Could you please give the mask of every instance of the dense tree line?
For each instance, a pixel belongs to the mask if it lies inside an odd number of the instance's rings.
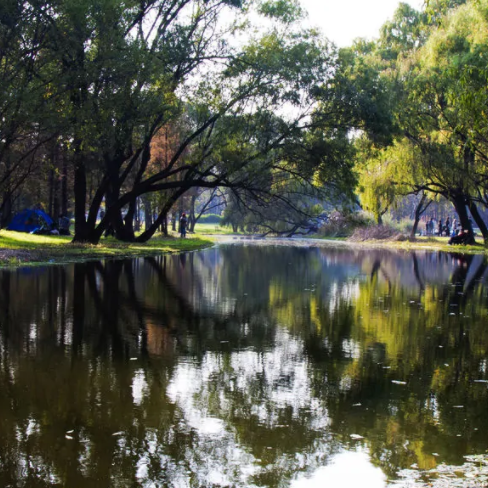
[[[276,200],[298,214],[308,210],[297,205],[296,198],[317,197],[319,192],[343,186],[339,177],[321,181],[331,163],[326,151],[345,135],[329,132],[345,122],[333,114],[345,111],[335,88],[322,88],[333,76],[338,60],[330,46],[313,31],[294,26],[301,13],[297,2],[219,0],[83,1],[68,0],[37,2],[13,0],[2,5],[0,14],[2,51],[1,136],[0,157],[3,222],[9,219],[13,202],[27,191],[26,182],[46,181],[43,202],[51,193],[50,212],[66,212],[70,196],[75,223],[75,240],[97,243],[103,233],[111,229],[119,239],[145,241],[155,233],[180,197],[196,189],[228,189],[240,203],[251,201],[265,210]],[[134,235],[134,216],[141,197],[148,208],[154,194],[158,194],[158,211],[141,236]],[[319,122],[329,133],[313,134],[319,123],[311,117],[318,95],[331,114]],[[169,126],[173,134],[164,157],[155,155],[154,145]],[[250,32],[247,13],[266,18],[270,26]],[[351,163],[346,161],[344,185],[350,187]]]
[[[390,101],[388,112],[391,116],[390,141],[382,146],[369,137],[362,137],[358,142],[358,164],[362,200],[365,206],[374,213],[378,221],[396,200],[407,194],[419,194],[419,209],[429,200],[444,198],[452,203],[463,227],[469,228],[471,217],[480,229],[486,242],[488,238],[488,230],[480,212],[487,204],[486,193],[487,145],[486,114],[487,102],[488,1],[437,1],[430,3],[424,12],[418,12],[405,4],[399,7],[393,20],[384,25],[378,41],[366,44],[358,43],[351,49],[360,68],[372,70],[385,88],[384,92]]]
[[[371,211],[378,221],[404,195],[416,195],[417,217],[431,200],[442,197],[453,203],[463,226],[468,226],[470,214],[487,240],[488,232],[478,209],[488,204],[486,108],[488,71],[486,67],[488,20],[488,1],[431,1],[421,13],[402,3],[391,21],[384,25],[377,41],[359,41],[339,52],[316,32],[300,26],[302,13],[297,0],[176,0],[32,1],[9,0],[0,6],[0,197],[1,227],[6,225],[15,209],[41,202],[53,216],[70,211],[75,220],[75,240],[96,243],[104,233],[112,232],[119,240],[146,241],[160,228],[167,230],[167,215],[189,205],[194,223],[196,196],[219,191],[219,201],[228,204],[226,219],[270,232],[292,233],[320,214],[325,203],[337,206],[354,201],[356,192],[364,209]],[[142,234],[136,232],[142,207],[147,224]],[[262,26],[251,28],[257,18],[265,19]]]

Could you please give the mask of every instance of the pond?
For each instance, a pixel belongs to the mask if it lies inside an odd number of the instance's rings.
[[[484,486],[488,443],[488,312],[487,263],[482,256],[426,252],[400,252],[342,247],[306,248],[256,245],[226,244],[200,252],[130,260],[114,260],[0,272],[0,476],[2,487],[280,487],[303,488],[417,486],[432,483],[444,486]]]

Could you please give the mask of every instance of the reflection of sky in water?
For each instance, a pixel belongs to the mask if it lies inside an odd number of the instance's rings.
[[[368,455],[364,452],[343,452],[333,457],[327,466],[319,468],[310,476],[306,476],[300,477],[291,483],[291,488],[386,488],[386,477],[380,469],[372,465]]]
[[[253,486],[250,477],[266,472],[268,467],[239,444],[239,434],[226,419],[236,413],[236,406],[228,396],[239,390],[250,401],[248,413],[264,426],[271,428],[283,428],[285,433],[289,425],[279,425],[279,414],[285,409],[291,410],[291,418],[299,422],[304,411],[309,412],[308,428],[326,435],[330,422],[326,408],[318,398],[314,397],[307,372],[309,365],[303,350],[303,344],[291,336],[286,330],[278,329],[273,347],[263,353],[252,350],[235,351],[227,359],[224,355],[208,352],[200,363],[187,359],[179,363],[167,390],[168,399],[177,405],[181,413],[181,420],[189,430],[198,433],[198,443],[205,444],[207,455],[204,466],[197,467],[200,474],[204,471],[207,484],[216,483],[222,486],[232,486],[237,480],[245,486]],[[288,465],[290,461],[286,453],[280,453],[276,464]],[[308,462],[298,456],[292,463],[304,467]],[[256,397],[255,388],[261,388],[260,399]]]
[[[0,352],[4,385],[4,394],[1,450],[16,444],[19,455],[12,469],[16,476],[31,466],[42,467],[45,480],[61,483],[66,464],[91,480],[108,468],[106,477],[123,486],[136,482],[138,486],[211,487],[290,486],[294,488],[387,487],[386,475],[393,479],[399,467],[428,471],[440,463],[459,464],[467,452],[486,452],[485,429],[487,366],[486,289],[478,285],[487,267],[476,257],[472,262],[455,257],[341,250],[329,257],[325,251],[291,252],[264,250],[249,255],[236,247],[235,254],[227,249],[170,257],[134,268],[137,300],[131,301],[129,281],[115,261],[103,268],[108,278],[121,284],[121,291],[100,282],[102,273],[95,267],[64,276],[70,284],[64,289],[57,272],[34,287],[31,279],[20,284],[38,298],[33,311],[10,299],[0,322]],[[75,317],[74,292],[85,289],[83,314]],[[48,446],[73,454],[50,465]],[[413,486],[411,479],[404,485],[394,480],[390,486]],[[22,406],[13,418],[11,405]],[[114,303],[121,305],[114,319]],[[20,294],[12,284],[12,295]]]
[[[302,410],[314,411],[314,422],[310,427],[316,430],[325,429],[329,424],[327,410],[320,400],[312,396],[308,369],[309,365],[303,350],[303,344],[298,340],[290,336],[288,332],[282,329],[277,329],[274,347],[263,353],[247,350],[231,353],[227,367],[223,365],[223,355],[214,353],[207,353],[201,365],[185,362],[179,364],[168,389],[168,395],[171,400],[181,406],[189,423],[200,431],[208,420],[204,408],[218,389],[221,393],[218,400],[218,408],[223,412],[232,405],[226,401],[224,389],[240,390],[250,398],[254,396],[252,389],[259,377],[264,384],[264,389],[261,402],[254,401],[251,412],[258,417],[261,423],[272,426],[276,420],[275,416],[278,410],[291,407],[294,418],[298,418]]]

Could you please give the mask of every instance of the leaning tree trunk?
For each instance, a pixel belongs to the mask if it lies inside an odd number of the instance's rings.
[[[157,230],[159,226],[166,222],[167,216],[169,212],[176,202],[182,195],[188,191],[188,188],[182,189],[180,188],[173,193],[168,200],[162,207],[158,216],[154,221],[152,225],[148,229],[135,239],[136,242],[147,242],[154,234]]]
[[[455,208],[459,218],[462,229],[472,230],[472,226],[470,222],[469,217],[466,206],[466,200],[465,195],[461,193],[457,193],[456,195],[450,197],[451,201]],[[470,244],[475,242],[474,235]]]
[[[482,234],[485,246],[488,245],[488,228],[485,223],[477,208],[476,204],[470,198],[468,201],[468,207],[472,216],[479,228]]]

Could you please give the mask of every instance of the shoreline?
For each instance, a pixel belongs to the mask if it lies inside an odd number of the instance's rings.
[[[345,239],[331,239],[307,237],[263,237],[254,235],[210,234],[197,234],[185,239],[158,236],[145,243],[122,243],[112,239],[103,239],[99,245],[71,244],[72,236],[40,236],[2,230],[0,234],[0,269],[12,269],[31,266],[61,265],[103,259],[123,259],[202,250],[220,244],[242,244],[310,247],[344,247],[368,249],[384,249],[404,251],[408,252],[418,250],[429,252],[445,252],[471,254],[488,254],[488,249],[481,244],[469,246],[453,246],[434,238],[411,241],[378,240],[360,241],[353,241]]]
[[[41,236],[1,230],[0,235],[0,269],[14,269],[24,267],[59,265],[105,259],[120,259],[152,256],[205,249],[214,245],[214,240],[206,237],[194,237],[183,239],[172,237],[157,237],[152,239],[147,243],[121,243],[112,238],[104,239],[97,245],[71,243],[72,236]]]

